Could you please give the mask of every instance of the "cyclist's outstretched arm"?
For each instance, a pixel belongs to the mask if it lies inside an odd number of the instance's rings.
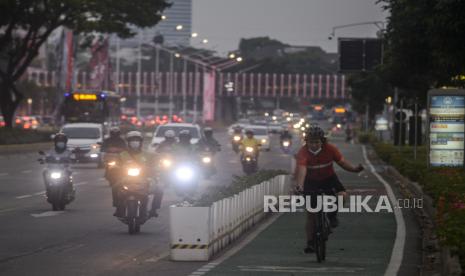
[[[351,164],[343,158],[336,163],[342,168],[347,171],[356,173],[360,172],[364,169],[362,165],[360,164],[356,167]]]

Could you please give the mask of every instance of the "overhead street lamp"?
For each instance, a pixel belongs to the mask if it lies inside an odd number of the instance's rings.
[[[329,36],[328,39],[331,40],[335,37],[335,31],[338,29],[346,28],[351,27],[365,25],[376,25],[374,26],[378,27],[379,31],[383,31],[385,26],[385,22],[383,21],[371,21],[367,22],[363,22],[348,24],[344,25],[334,26],[332,29],[332,31]]]

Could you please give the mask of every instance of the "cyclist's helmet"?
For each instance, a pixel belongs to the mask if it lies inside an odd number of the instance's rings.
[[[66,134],[60,132],[60,133],[55,134],[54,139],[54,143],[56,144],[58,142],[64,142],[66,144],[68,142],[68,138]]]
[[[306,133],[305,138],[306,141],[311,140],[319,139],[323,141],[325,138],[325,134],[323,130],[320,126],[316,124],[311,124]]]

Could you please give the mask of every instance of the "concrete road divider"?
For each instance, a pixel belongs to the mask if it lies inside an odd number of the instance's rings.
[[[250,228],[265,218],[268,214],[263,212],[264,200],[264,195],[271,195],[276,196],[289,194],[290,182],[290,177],[287,175],[280,175],[269,180],[253,186],[235,195],[215,202],[210,206],[204,207],[182,206],[174,205],[170,207],[170,223],[171,259],[175,261],[207,261],[214,255],[223,249],[234,241]]]

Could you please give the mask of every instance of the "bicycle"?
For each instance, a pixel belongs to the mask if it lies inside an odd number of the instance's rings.
[[[316,215],[314,226],[314,237],[313,239],[314,243],[314,247],[317,260],[320,263],[325,260],[326,256],[326,243],[331,232],[330,222],[326,212],[325,213],[322,208]],[[324,195],[324,191],[320,190],[315,194],[318,196]]]

